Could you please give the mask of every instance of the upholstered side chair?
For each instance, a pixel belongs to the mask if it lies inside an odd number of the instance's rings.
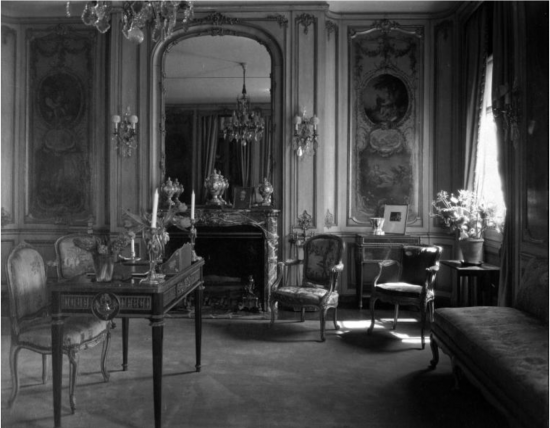
[[[11,334],[10,359],[10,369],[12,381],[12,393],[8,403],[8,407],[13,406],[19,392],[18,363],[18,355],[21,349],[27,349],[42,355],[43,371],[42,376],[44,384],[48,378],[47,358],[52,352],[51,323],[49,298],[44,260],[38,251],[23,241],[13,249],[7,262],[9,306]],[[103,342],[103,348],[101,356],[101,371],[105,382],[109,381],[109,374],[106,367],[106,360],[110,339],[110,323],[91,316],[69,316],[64,323],[64,332],[62,345],[63,353],[69,357],[69,386],[70,404],[73,414],[76,408],[75,387],[78,370],[79,352]]]
[[[94,272],[93,258],[91,253],[77,246],[74,239],[77,239],[82,242],[86,242],[89,240],[96,240],[99,238],[95,235],[80,233],[75,233],[62,236],[56,241],[55,245],[57,274],[59,279],[70,279],[82,274]],[[123,363],[122,364],[123,371],[127,371],[128,366],[129,330],[129,318],[122,318]],[[111,329],[117,327],[113,319],[111,322]],[[115,267],[115,279],[117,276],[117,267]]]
[[[431,245],[427,246],[421,245],[406,245],[397,253],[396,260],[387,260],[378,262],[378,272],[374,280],[370,300],[371,324],[367,332],[371,334],[375,324],[375,304],[377,300],[393,304],[395,308],[393,326],[396,330],[400,305],[407,305],[416,307],[420,310],[421,318],[421,341],[422,349],[426,348],[424,334],[427,313],[429,312],[431,321],[433,321],[434,304],[435,295],[434,290],[434,283],[439,267],[439,260],[442,251],[442,247]],[[377,283],[383,270],[395,265],[398,265],[397,276],[383,283]]]
[[[321,341],[325,341],[325,322],[327,313],[330,308],[334,308],[333,320],[335,329],[339,328],[337,322],[338,292],[338,283],[340,275],[344,267],[342,260],[344,249],[344,243],[341,237],[327,234],[322,234],[309,238],[304,245],[304,260],[290,260],[278,263],[278,276],[270,291],[269,301],[271,312],[271,327],[277,317],[278,303],[301,310],[301,321],[304,322],[306,308],[314,308],[319,309]],[[289,267],[303,265],[302,284],[289,284]]]

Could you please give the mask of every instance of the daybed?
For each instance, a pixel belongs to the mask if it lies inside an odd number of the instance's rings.
[[[462,372],[471,383],[478,387],[487,399],[507,416],[511,427],[548,427],[549,398],[548,393],[549,368],[548,289],[548,260],[533,259],[526,268],[518,294],[515,307],[484,307],[440,308],[435,311],[431,335],[431,347],[433,355],[430,367],[435,368],[439,360],[439,347],[450,356],[457,383]]]

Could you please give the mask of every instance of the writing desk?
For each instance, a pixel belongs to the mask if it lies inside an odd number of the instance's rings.
[[[478,266],[463,265],[461,261],[457,260],[442,260],[440,263],[454,270],[456,274],[456,290],[453,289],[453,304],[461,307],[463,298],[462,292],[463,284],[462,279],[465,277],[473,280],[468,282],[467,305],[479,304],[492,305],[493,295],[493,288],[497,289],[498,285],[500,268],[496,266],[485,263]],[[487,293],[486,300],[483,299],[483,291]],[[475,284],[475,296],[472,289]]]
[[[149,318],[152,332],[153,381],[155,428],[161,428],[162,392],[163,336],[165,314],[191,292],[195,292],[195,324],[196,372],[200,372],[201,362],[201,355],[203,270],[204,260],[199,260],[190,266],[172,275],[167,275],[164,282],[157,284],[140,284],[142,277],[133,277],[126,280],[97,283],[93,278],[83,275],[69,280],[50,283],[52,302],[52,358],[54,422],[56,428],[61,426],[62,358],[62,343],[64,320],[66,316],[74,314],[92,314],[103,320],[111,320],[116,317],[129,318]]]

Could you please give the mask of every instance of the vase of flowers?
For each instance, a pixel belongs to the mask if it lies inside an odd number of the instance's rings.
[[[458,243],[463,255],[463,264],[480,265],[483,259],[483,254],[484,232],[489,228],[493,228],[498,231],[499,227],[496,221],[496,207],[491,206],[478,199],[473,192],[466,190],[459,190],[457,195],[443,191],[437,193],[436,198],[432,203],[432,208],[431,217],[439,218],[442,222],[444,226],[450,229],[451,233],[456,233],[458,238]]]
[[[113,240],[106,237],[91,236],[90,239],[84,239],[76,238],[74,242],[76,246],[90,252],[92,255],[96,282],[108,282],[112,281],[115,264],[118,259],[120,252],[130,243],[131,239],[127,234],[119,234]]]

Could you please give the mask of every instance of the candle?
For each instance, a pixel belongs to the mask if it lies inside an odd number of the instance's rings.
[[[151,228],[156,228],[157,218],[158,205],[159,195],[158,189],[156,187],[153,199],[153,207],[151,223]]]
[[[191,217],[190,215],[191,220],[194,220],[195,216],[195,194],[193,189],[191,197]]]
[[[134,257],[135,255],[135,242],[133,236],[131,239],[131,256]]]

